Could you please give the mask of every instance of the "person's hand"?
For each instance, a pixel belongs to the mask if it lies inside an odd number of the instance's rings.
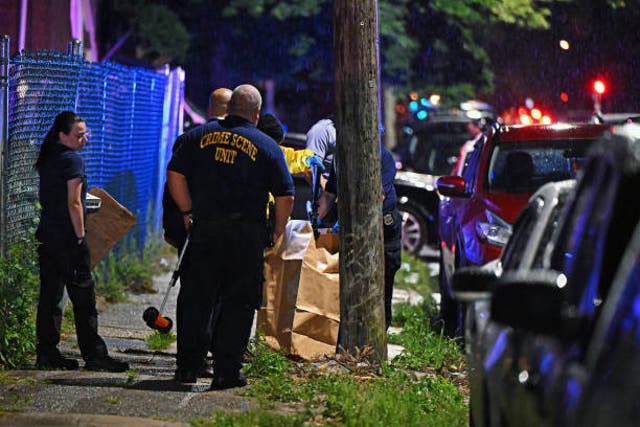
[[[192,214],[188,213],[190,214],[185,214],[183,215],[183,219],[185,227],[185,230],[189,233],[193,224],[193,219]]]
[[[306,165],[310,167],[316,167],[322,171],[324,171],[325,167],[322,160],[319,156],[315,155],[308,157],[305,161]]]
[[[89,248],[85,238],[79,238],[75,249],[73,275],[72,280],[76,286],[85,287],[90,285],[92,281],[90,270],[91,270],[91,265]]]

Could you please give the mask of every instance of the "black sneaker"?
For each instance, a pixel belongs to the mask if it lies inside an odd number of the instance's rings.
[[[48,356],[38,355],[36,362],[36,368],[43,370],[76,370],[80,367],[78,361],[74,359],[66,358],[60,354],[52,356]]]
[[[245,376],[240,373],[235,377],[228,378],[226,377],[218,377],[214,378],[210,387],[210,390],[222,390],[237,387],[243,387],[247,385],[247,381]]]
[[[85,369],[92,371],[122,372],[128,371],[129,367],[128,363],[119,361],[108,356],[104,356],[99,358],[87,361],[86,361],[85,365]]]
[[[206,378],[212,378],[214,377],[214,373],[213,366],[210,362],[209,360],[206,360],[204,364],[198,369],[197,373],[197,377]]]
[[[184,384],[192,384],[197,382],[197,376],[195,371],[184,369],[176,369],[174,376],[174,381]]]

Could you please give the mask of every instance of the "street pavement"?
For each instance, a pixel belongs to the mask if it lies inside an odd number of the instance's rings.
[[[71,371],[10,370],[0,372],[0,426],[108,426],[123,425],[148,426],[185,426],[189,419],[209,417],[216,411],[247,411],[254,406],[253,400],[237,395],[238,389],[208,391],[211,379],[201,378],[196,385],[181,385],[173,382],[176,348],[175,343],[162,352],[148,349],[145,338],[154,332],[143,322],[142,313],[149,305],[159,308],[170,280],[171,272],[154,277],[155,294],[129,294],[127,302],[109,305],[99,315],[99,331],[107,343],[111,356],[129,362],[131,371],[123,373],[94,372],[85,370]],[[74,335],[64,336],[59,348],[65,356],[75,358],[83,365]],[[420,303],[420,295],[397,289],[394,293],[394,302]],[[163,315],[174,319],[179,282],[171,291]],[[401,352],[402,346],[388,345],[389,360]]]

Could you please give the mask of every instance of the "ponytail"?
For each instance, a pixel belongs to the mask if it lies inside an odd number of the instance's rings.
[[[58,134],[61,132],[68,134],[73,127],[74,123],[80,122],[84,122],[84,119],[73,111],[63,111],[57,115],[52,126],[51,127],[44,138],[43,142],[41,146],[38,158],[34,166],[35,169],[39,172],[45,160],[58,140]]]

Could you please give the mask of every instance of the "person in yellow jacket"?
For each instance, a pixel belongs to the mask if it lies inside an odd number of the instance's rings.
[[[280,147],[283,152],[289,171],[292,175],[301,174],[306,174],[308,182],[311,180],[311,168],[315,166],[321,171],[324,171],[324,165],[321,158],[308,149],[295,150],[294,148],[286,147],[281,145],[284,139],[284,130],[279,120],[273,114],[265,114],[260,116],[257,126],[258,129],[269,136],[280,145]],[[270,218],[270,208],[274,201],[273,196],[269,194],[269,201],[267,205],[267,217]]]
[[[279,145],[284,154],[289,171],[293,175],[303,173],[310,173],[311,167],[316,166],[324,171],[324,166],[320,157],[316,155],[309,149],[296,150],[290,147],[286,147],[281,145],[284,139],[284,130],[279,120],[273,114],[263,114],[259,119],[257,128],[275,140]]]

